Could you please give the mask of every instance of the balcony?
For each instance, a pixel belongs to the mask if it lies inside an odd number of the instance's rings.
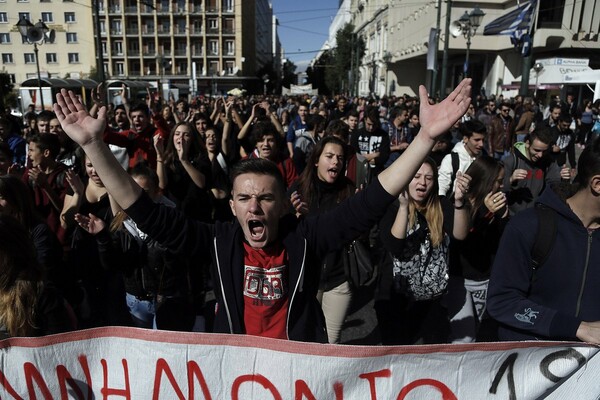
[[[109,14],[120,14],[121,12],[121,7],[119,6],[110,6],[108,9]]]
[[[170,29],[170,27],[158,27],[156,32],[157,32],[158,35],[169,35],[171,34]]]
[[[143,14],[152,14],[154,13],[154,9],[152,6],[146,5],[141,5],[140,8],[140,13]]]
[[[176,49],[175,52],[175,56],[187,56],[187,49]]]
[[[127,52],[127,56],[130,57],[135,57],[140,56],[140,50],[138,49],[128,49]]]
[[[225,35],[234,35],[235,33],[235,29],[233,28],[225,27],[224,29],[223,27],[222,34]]]
[[[189,29],[189,33],[192,35],[201,35],[203,34],[202,27],[198,27],[190,26]]]
[[[155,30],[153,26],[144,26],[146,27],[142,27],[142,34],[147,35],[153,35],[155,32]]]
[[[110,32],[111,36],[113,36],[122,35],[123,33],[122,29],[111,29]]]
[[[137,14],[138,10],[138,7],[136,6],[126,6],[125,9],[125,13],[128,14]]]
[[[137,27],[131,27],[126,29],[126,35],[138,35],[139,33],[139,28]]]
[[[172,32],[176,35],[185,35],[186,33],[186,28],[184,27],[176,27],[178,26],[174,27],[174,32]]]
[[[197,48],[192,48],[191,51],[191,55],[194,57],[200,57],[204,55],[203,49],[202,48],[196,49]]]
[[[152,50],[144,50],[143,54],[142,52],[142,57],[145,58],[156,58],[157,54],[156,50],[154,49],[150,49]]]

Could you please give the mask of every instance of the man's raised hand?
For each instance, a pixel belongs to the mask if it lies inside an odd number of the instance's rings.
[[[471,93],[471,79],[467,78],[462,80],[450,95],[440,103],[433,105],[429,104],[427,92],[424,86],[419,86],[420,104],[420,114],[421,130],[418,134],[425,133],[433,140],[444,133],[461,117],[465,114],[471,101],[470,95]]]
[[[106,106],[99,109],[97,118],[92,117],[84,106],[73,92],[62,89],[56,97],[57,102],[53,106],[56,115],[63,129],[72,140],[83,147],[87,144],[96,140],[102,140],[102,136],[106,125]]]

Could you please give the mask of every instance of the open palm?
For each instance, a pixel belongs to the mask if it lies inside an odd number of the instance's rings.
[[[54,105],[54,110],[63,129],[71,139],[81,146],[95,140],[102,140],[102,136],[106,125],[106,107],[101,107],[96,118],[92,117],[84,106],[73,92],[62,89],[60,93],[56,96],[57,101]]]
[[[421,126],[426,128],[425,132],[429,134],[432,140],[446,132],[457,120],[465,114],[471,101],[470,95],[471,91],[471,79],[467,79],[462,80],[451,94],[439,104],[429,104],[427,92],[424,86],[419,86],[420,102],[420,110],[419,115]]]

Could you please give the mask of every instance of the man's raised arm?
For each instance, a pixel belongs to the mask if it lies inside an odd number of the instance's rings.
[[[464,79],[446,99],[440,103],[433,105],[429,104],[427,93],[423,85],[419,86],[420,104],[420,115],[421,129],[413,141],[399,158],[378,176],[380,182],[385,190],[394,196],[398,196],[411,180],[418,169],[433,147],[437,138],[448,130],[458,119],[464,115],[470,103],[471,79]]]
[[[73,92],[62,89],[57,96],[57,101],[54,105],[54,110],[64,130],[71,139],[81,146],[89,158],[107,190],[122,208],[126,209],[134,203],[140,195],[142,189],[124,170],[103,141],[103,135],[106,124],[106,106],[101,107],[98,112],[97,118],[92,117]]]

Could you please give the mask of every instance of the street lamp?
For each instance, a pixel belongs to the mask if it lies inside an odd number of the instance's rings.
[[[467,47],[464,67],[463,69],[465,77],[468,77],[471,39],[475,34],[482,21],[485,14],[478,6],[469,13],[467,10],[460,19],[452,24],[452,33],[455,37],[462,33],[467,41]]]
[[[263,84],[263,95],[267,96],[266,95],[267,93],[267,85],[269,82],[269,76],[270,75],[266,74],[262,76]]]
[[[536,74],[536,80],[534,92],[534,98],[535,100],[537,95],[538,85],[539,74],[544,68],[544,67],[540,62],[536,62],[533,67],[534,70]]]
[[[22,15],[16,26],[20,34],[27,43],[34,45],[34,49],[37,72],[38,87],[40,94],[40,99],[42,110],[45,110],[41,83],[41,77],[39,61],[39,55],[38,44],[43,44],[46,40],[47,35],[50,31],[50,37],[49,42],[53,41],[54,31],[49,29],[44,22],[40,20],[34,25],[33,23]]]

